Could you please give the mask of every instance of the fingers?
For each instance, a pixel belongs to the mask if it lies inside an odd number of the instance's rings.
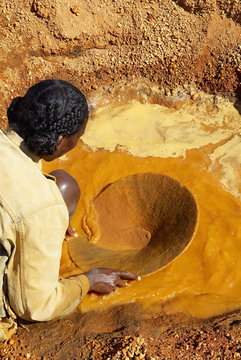
[[[114,291],[118,288],[122,288],[126,286],[126,285],[125,281],[122,280],[118,277],[115,282],[114,284],[110,284],[103,282],[96,283],[94,289],[97,292],[104,295],[104,294],[108,294]]]
[[[98,293],[103,295],[108,294],[114,291],[115,290],[115,286],[112,286],[114,285],[98,282],[100,283],[96,283],[92,290]]]
[[[72,227],[70,223],[69,223],[68,227],[66,231],[66,234],[68,240],[68,237],[78,237],[78,235]]]
[[[124,280],[121,279],[120,276],[117,276],[115,281],[111,283],[103,282],[98,282],[93,286],[93,290],[99,293],[105,295],[103,294],[108,294],[114,291],[118,288],[122,288],[127,286]]]
[[[115,283],[116,287],[121,287],[119,288],[126,287],[126,284],[124,280],[122,280],[118,275],[116,282]]]
[[[141,280],[141,277],[136,274],[132,273],[128,271],[117,271],[118,276],[119,274],[120,279],[125,280]]]
[[[105,275],[115,274],[115,275],[120,277],[123,280],[141,280],[141,277],[136,274],[132,273],[128,271],[124,271],[115,269],[101,267],[101,268],[94,269],[96,270],[101,274],[107,274]]]
[[[108,294],[118,288],[122,288],[126,286],[127,285],[124,280],[140,280],[140,277],[137,275],[128,271],[121,271],[108,268],[96,268],[85,272],[85,274],[88,278],[90,283],[90,290],[93,291],[97,292],[101,294]]]

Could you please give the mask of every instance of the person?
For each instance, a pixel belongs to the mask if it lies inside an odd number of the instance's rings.
[[[102,294],[107,294],[119,287],[125,286],[125,280],[137,280],[138,276],[130,272],[105,268],[93,269],[68,278],[59,278],[59,271],[62,242],[69,224],[69,216],[74,209],[76,199],[72,199],[68,207],[73,209],[69,213],[64,197],[57,185],[54,176],[41,173],[41,159],[51,161],[65,154],[76,146],[79,138],[84,133],[88,118],[88,106],[85,96],[75,87],[70,83],[60,80],[44,80],[31,87],[23,97],[14,98],[7,112],[9,127],[6,131],[0,131],[0,150],[1,154],[0,167],[1,174],[0,181],[0,318],[10,321],[15,316],[28,321],[45,321],[64,316],[73,311],[88,292],[93,291]],[[4,328],[5,324],[2,328],[2,337],[7,336]]]

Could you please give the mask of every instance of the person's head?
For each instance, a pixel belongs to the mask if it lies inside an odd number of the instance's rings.
[[[29,151],[43,159],[49,161],[61,156],[75,147],[80,136],[84,133],[88,117],[88,106],[85,96],[76,87],[69,83],[61,80],[44,80],[29,88],[24,97],[18,97],[13,100],[7,112],[9,124],[9,127],[22,137]]]

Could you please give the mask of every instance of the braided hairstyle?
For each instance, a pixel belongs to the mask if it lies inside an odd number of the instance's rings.
[[[29,150],[38,156],[51,155],[55,152],[57,145],[59,135],[72,135],[85,128],[86,123],[88,119],[88,105],[85,97],[76,87],[69,83],[61,80],[44,80],[31,87],[27,92],[24,97],[18,97],[13,100],[7,112],[9,124],[9,127],[19,134],[24,140]]]

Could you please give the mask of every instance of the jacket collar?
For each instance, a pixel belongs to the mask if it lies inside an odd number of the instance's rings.
[[[14,131],[10,129],[6,129],[8,130],[2,130],[3,132],[9,139],[11,141],[24,153],[41,169],[42,165],[40,158],[40,157],[37,156],[29,151],[23,139]]]

